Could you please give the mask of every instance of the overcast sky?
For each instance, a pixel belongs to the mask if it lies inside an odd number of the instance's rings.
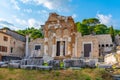
[[[48,17],[50,12],[55,12],[61,15],[66,16],[71,16],[74,18],[75,22],[80,21],[81,21],[86,18],[90,18],[94,17],[98,18],[101,22],[101,23],[105,24],[109,26],[113,25],[115,29],[120,29],[120,0],[0,0],[0,28],[4,26],[8,26],[10,28],[15,30],[28,28],[29,27],[34,26],[35,28],[39,28],[40,26],[40,25],[44,24]]]

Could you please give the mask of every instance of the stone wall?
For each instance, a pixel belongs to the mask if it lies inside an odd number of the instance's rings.
[[[84,48],[83,47],[84,43],[91,43],[92,47],[92,51],[90,55],[91,55],[91,58],[98,58],[99,56],[99,49],[98,44],[99,46],[97,38],[94,36],[89,35],[89,36],[78,37],[77,44],[78,42],[77,47],[77,57],[84,57],[84,53],[85,54],[83,50]]]
[[[23,42],[12,37],[11,38],[11,43],[10,41],[11,45],[10,44],[11,48],[13,48],[12,52],[10,52],[10,56],[11,55],[18,57],[24,57],[25,53],[25,42]]]
[[[32,40],[29,44],[29,56],[33,57],[33,54],[38,54],[34,57],[43,57],[44,53],[44,39],[38,38],[34,40]],[[35,50],[35,45],[41,45],[41,47],[40,51]]]
[[[116,45],[120,46],[120,35],[116,35],[115,38]]]

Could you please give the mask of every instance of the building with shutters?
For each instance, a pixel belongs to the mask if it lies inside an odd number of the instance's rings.
[[[0,29],[0,55],[3,56],[9,56],[20,57],[24,57],[25,53],[25,37],[24,36],[19,34],[14,31],[10,30],[6,28],[2,28],[4,29]]]

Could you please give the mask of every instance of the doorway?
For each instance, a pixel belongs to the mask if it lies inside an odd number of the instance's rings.
[[[90,57],[91,48],[91,44],[89,43],[85,44],[84,45],[84,57]]]
[[[56,56],[60,56],[60,42],[62,41],[57,41],[57,45],[56,48],[57,46],[56,50],[57,48],[56,52]],[[65,41],[63,41],[63,54],[65,57]]]

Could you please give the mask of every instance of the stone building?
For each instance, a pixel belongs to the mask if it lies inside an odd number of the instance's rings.
[[[77,31],[75,23],[72,17],[71,16],[65,17],[67,16],[61,16],[55,13],[50,13],[48,20],[45,23],[45,25],[42,25],[44,35],[44,39],[38,39],[34,40],[29,43],[30,46],[29,47],[32,55],[33,52],[34,54],[35,48],[36,46],[34,45],[38,44],[42,47],[40,47],[41,56],[47,55],[48,56],[55,58],[60,58],[58,57],[67,58],[84,58],[95,59],[99,57],[102,50],[103,53],[108,50],[109,51],[111,50],[107,49],[106,48],[106,47],[110,48],[112,45],[112,40],[110,36],[111,35],[90,35],[80,36],[82,35],[78,32]],[[101,45],[103,47],[101,50]],[[37,52],[38,54],[40,53],[38,52]]]
[[[120,46],[120,35],[116,35],[115,38],[115,42],[117,46]]]
[[[29,42],[29,56],[32,57],[43,57],[44,53],[44,39],[38,38],[34,40],[31,40],[30,44]]]
[[[102,35],[94,35],[97,37],[99,44],[99,49],[100,53],[99,51],[100,55],[99,53],[100,57],[102,54],[103,56],[107,54],[112,52],[114,47],[114,45],[112,41],[111,35],[109,34],[104,34]]]
[[[0,29],[0,55],[5,56],[10,56],[19,57],[23,57],[25,52],[24,53],[25,49],[25,37],[11,30],[7,29]]]

